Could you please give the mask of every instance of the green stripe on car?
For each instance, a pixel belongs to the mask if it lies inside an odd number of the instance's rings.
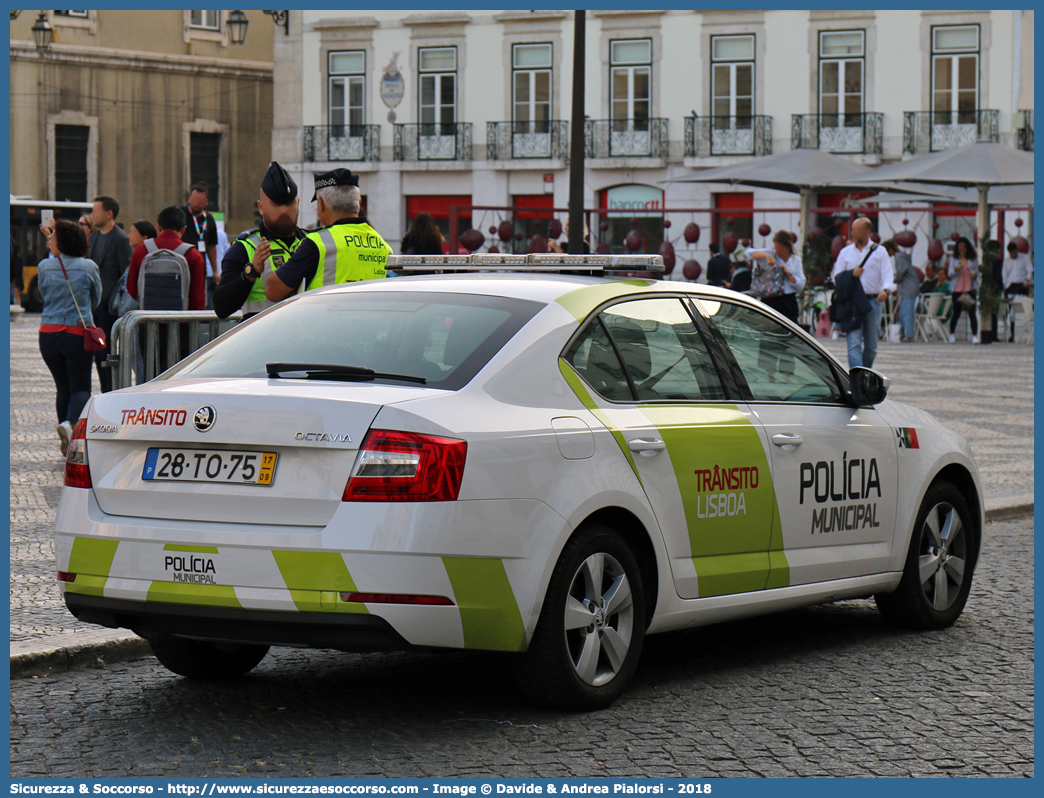
[[[272,550],[273,556],[297,609],[303,612],[331,612],[369,614],[363,603],[340,601],[340,592],[358,592],[340,552],[330,552]]]
[[[524,651],[526,646],[525,630],[521,615],[502,560],[494,558],[443,557],[442,559],[454,591],[455,599],[459,609],[463,631],[465,648],[507,651]]]
[[[559,297],[556,302],[561,305],[574,316],[577,320],[582,322],[593,310],[603,303],[612,299],[630,294],[644,292],[655,283],[647,280],[627,280],[601,283],[572,290]]]
[[[110,571],[119,541],[110,539],[79,537],[75,537],[72,545],[68,568],[69,572],[77,575],[74,582],[65,583],[66,591],[80,594],[101,596]]]

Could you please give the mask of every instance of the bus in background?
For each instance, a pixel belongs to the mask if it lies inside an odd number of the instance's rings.
[[[46,201],[10,195],[11,234],[15,247],[23,262],[21,303],[27,312],[42,312],[42,298],[37,285],[37,266],[48,254],[45,240],[39,229],[42,219],[42,210],[52,210],[55,219],[67,219],[75,222],[83,215],[91,213],[93,202]]]

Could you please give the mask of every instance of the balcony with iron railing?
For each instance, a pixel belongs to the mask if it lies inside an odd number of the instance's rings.
[[[556,159],[567,160],[569,148],[569,122],[554,120],[540,120],[524,122],[515,121],[487,122],[487,159],[495,161],[522,159]]]
[[[1025,110],[1020,112],[1022,115],[1022,127],[1018,129],[1018,147],[1023,150],[1032,152],[1034,148],[1033,110]]]
[[[693,116],[685,118],[685,157],[736,156],[756,156],[772,154],[772,117],[763,115],[748,115],[744,116]]]
[[[904,112],[904,152],[914,154],[937,151],[978,142],[999,142],[999,111],[991,109],[976,109],[975,110]]]
[[[844,113],[840,114],[818,114],[792,115],[792,149],[817,149],[837,154],[883,155],[883,113]]]
[[[618,158],[666,158],[669,150],[668,131],[668,120],[663,118],[644,118],[638,119],[585,120],[585,158],[597,159]]]
[[[472,123],[455,122],[457,123],[418,123],[394,125],[393,157],[395,161],[470,161],[472,157]]]
[[[304,162],[336,162],[340,161],[371,162],[379,161],[380,147],[380,125],[331,125],[327,126],[305,126],[303,140]]]

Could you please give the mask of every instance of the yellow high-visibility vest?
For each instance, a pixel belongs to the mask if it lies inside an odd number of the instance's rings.
[[[259,278],[255,280],[242,309],[244,313],[258,313],[277,303],[266,299],[265,288],[270,274],[281,265],[288,261],[303,239],[295,238],[290,246],[285,245],[280,239],[273,237],[268,239],[272,254],[266,262],[266,267]],[[251,261],[261,241],[261,234],[259,228],[240,235],[238,239],[243,245],[247,253],[248,261]]]
[[[336,224],[328,228],[310,232],[305,236],[317,246],[319,253],[319,262],[315,274],[307,286],[308,290],[326,285],[387,277],[386,266],[388,256],[394,253],[391,248],[374,228],[365,222]]]

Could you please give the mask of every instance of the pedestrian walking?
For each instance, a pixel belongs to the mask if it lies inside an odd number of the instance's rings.
[[[391,248],[360,213],[361,201],[359,177],[345,168],[338,168],[331,171],[314,173],[315,192],[311,200],[317,203],[316,214],[323,227],[307,234],[288,262],[279,267],[269,279],[265,288],[266,297],[272,301],[280,301],[292,295],[304,281],[307,290],[327,285],[386,277],[387,257],[393,253]]]
[[[1017,243],[1013,241],[1007,244],[1008,257],[1004,260],[1002,271],[1003,294],[1007,297],[1028,296],[1029,287],[1033,284],[1033,265],[1028,253],[1019,253]],[[1015,342],[1015,325],[1014,316],[1010,311],[1009,303],[1010,329],[1009,342]]]
[[[106,332],[106,347],[93,353],[102,394],[112,390],[112,370],[106,363],[110,351],[108,338],[116,319],[109,311],[110,299],[122,276],[129,266],[132,250],[127,233],[117,226],[115,221],[120,211],[120,204],[113,198],[105,195],[94,198],[91,219],[93,231],[89,241],[88,257],[96,263],[99,269],[102,282],[102,294],[100,303],[94,312],[95,324]]]
[[[401,254],[408,255],[438,255],[443,254],[443,245],[444,241],[441,231],[434,219],[430,214],[422,212],[415,219],[401,241]]]
[[[91,395],[92,352],[86,350],[84,338],[86,328],[94,325],[92,309],[99,304],[102,293],[102,283],[98,266],[86,257],[88,245],[82,225],[65,220],[52,220],[51,226],[42,229],[47,237],[50,257],[40,262],[38,269],[38,286],[44,301],[38,339],[41,355],[55,382],[56,394],[55,404],[61,453],[66,454],[74,425]]]
[[[185,214],[185,229],[181,237],[182,241],[197,249],[203,256],[206,274],[205,279],[206,297],[209,298],[220,279],[220,262],[217,251],[218,239],[217,223],[212,214],[206,211],[209,201],[209,186],[204,182],[198,182],[191,187],[187,204],[181,208]]]
[[[794,252],[794,240],[789,232],[780,230],[773,236],[773,250],[747,248],[747,254],[751,260],[753,271],[761,271],[778,268],[781,270],[780,294],[761,297],[761,301],[797,324],[800,311],[797,299],[799,292],[803,290],[806,280],[800,257]]]
[[[978,329],[978,317],[976,303],[979,273],[975,250],[970,241],[962,236],[956,243],[954,254],[950,259],[947,271],[950,279],[953,299],[953,313],[950,319],[950,327],[949,342],[953,344],[956,340],[955,331],[962,312],[967,312],[972,333],[972,344],[979,344]]]
[[[711,242],[708,247],[711,255],[707,265],[707,284],[716,287],[727,287],[731,280],[731,264],[728,257],[721,253],[720,244]]]
[[[305,237],[305,232],[298,227],[299,204],[298,187],[288,172],[278,162],[272,162],[261,184],[257,208],[261,216],[261,227],[246,231],[232,244],[222,262],[221,282],[213,296],[214,310],[220,318],[225,318],[241,308],[246,319],[276,304],[266,298],[265,287],[275,269],[288,262]]]
[[[860,281],[859,289],[865,293],[870,301],[870,310],[863,316],[861,325],[847,332],[848,368],[861,367],[872,368],[876,356],[883,306],[890,290],[896,290],[891,262],[884,248],[871,241],[872,224],[867,217],[859,217],[851,225],[852,243],[843,248],[836,259],[832,275],[834,282],[841,272],[851,271],[853,277]]]
[[[900,300],[898,309],[899,323],[901,327],[901,342],[913,342],[915,335],[915,319],[917,299],[921,287],[916,270],[912,263],[912,259],[909,253],[901,251],[893,239],[887,239],[882,245],[893,260],[893,275],[897,287],[896,292]]]

